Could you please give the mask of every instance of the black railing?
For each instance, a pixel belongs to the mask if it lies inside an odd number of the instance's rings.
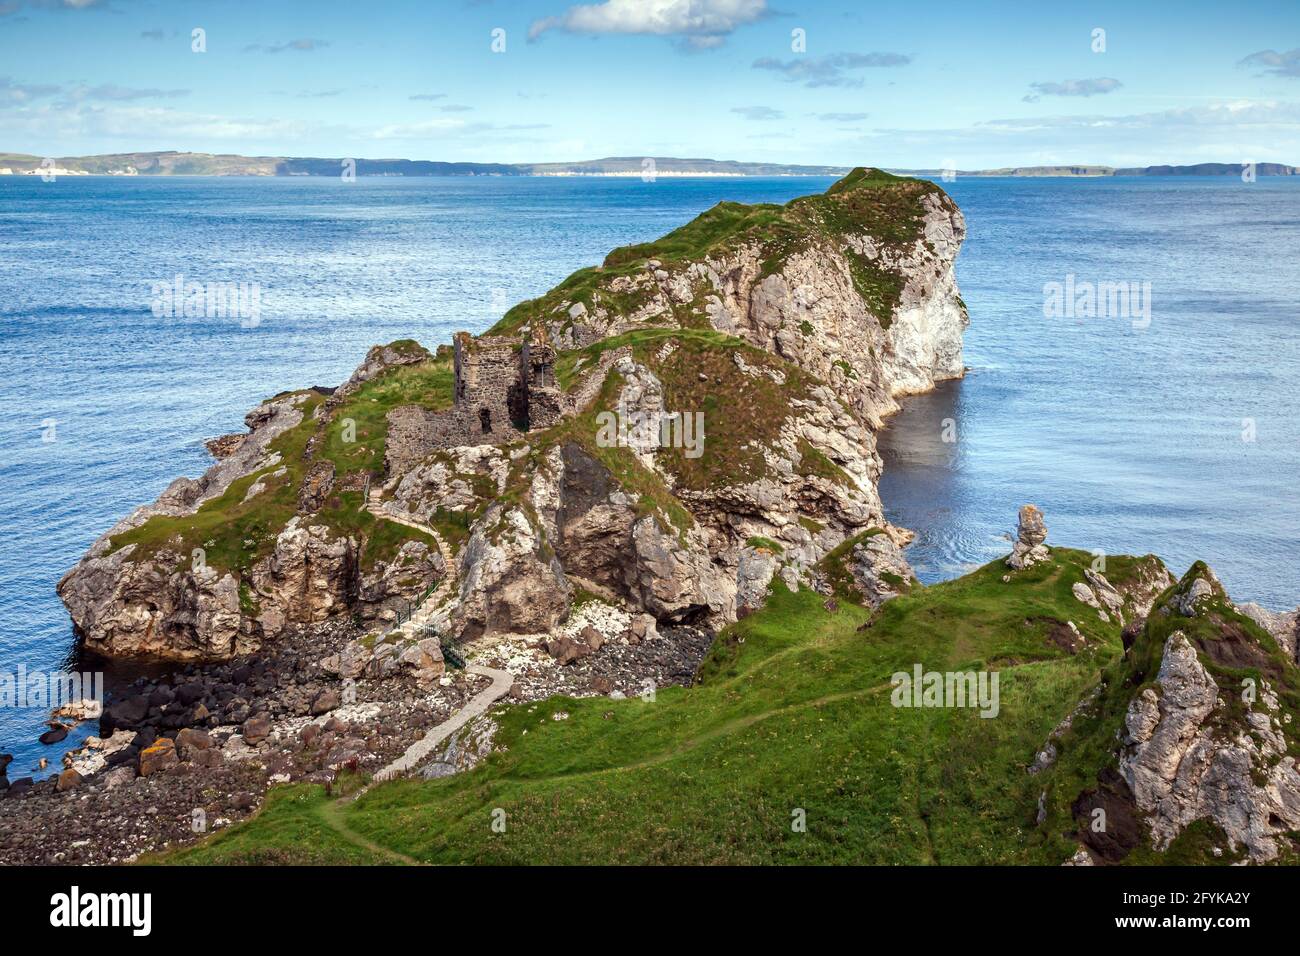
[[[441,642],[441,648],[444,661],[450,666],[460,670],[466,668],[466,661],[460,649],[456,644],[449,640],[445,640]]]

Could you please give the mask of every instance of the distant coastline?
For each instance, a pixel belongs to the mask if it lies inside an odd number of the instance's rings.
[[[724,178],[757,177],[842,177],[850,167],[798,165],[668,157],[615,157],[566,163],[509,164],[430,161],[426,160],[268,157],[164,151],[47,158],[28,154],[0,153],[0,175],[223,176],[256,176],[275,177],[352,175],[370,177],[516,176],[624,178],[695,177]],[[1140,167],[1114,167],[1090,164],[1004,167],[984,170],[883,168],[898,174],[927,177],[1094,178],[1125,176],[1240,176],[1249,168],[1243,163],[1200,163],[1188,165],[1159,165]],[[1298,167],[1277,163],[1258,163],[1251,166],[1254,176],[1292,176],[1300,174]]]

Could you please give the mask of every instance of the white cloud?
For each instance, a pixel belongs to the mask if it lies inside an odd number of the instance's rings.
[[[602,3],[574,6],[562,14],[534,21],[527,32],[530,42],[548,31],[557,30],[578,34],[636,34],[679,38],[690,49],[710,49],[721,45],[727,36],[738,28],[758,21],[768,14],[766,0],[607,0]]]
[[[1108,77],[1066,80],[1059,82],[1038,82],[1029,84],[1033,92],[1022,98],[1026,102],[1037,102],[1041,96],[1086,97],[1108,94],[1123,85],[1119,80]]]
[[[749,120],[756,121],[770,121],[784,118],[785,114],[780,110],[765,106],[751,106],[747,107],[733,107],[731,111]]]
[[[849,75],[847,71],[868,68],[884,68],[905,66],[911,62],[911,56],[889,52],[874,52],[865,54],[848,52],[841,52],[818,57],[802,57],[784,61],[771,57],[763,57],[753,61],[752,68],[779,73],[787,82],[800,82],[809,88],[828,87],[854,87],[863,85],[862,78]]]
[[[268,45],[258,44],[252,44],[245,47],[243,52],[255,52],[260,51],[273,54],[289,51],[310,52],[329,46],[328,41],[311,38],[300,38],[281,43]]]
[[[14,83],[11,77],[3,76],[0,80],[0,108],[25,105],[35,100],[55,95],[63,91],[60,86],[49,84],[26,84]]]
[[[1279,76],[1292,77],[1300,77],[1300,47],[1286,52],[1280,52],[1270,49],[1260,51],[1253,53],[1239,61],[1239,66],[1255,66],[1264,67],[1266,73]]]

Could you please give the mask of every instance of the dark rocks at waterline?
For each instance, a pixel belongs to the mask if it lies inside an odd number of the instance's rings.
[[[47,731],[39,736],[39,742],[44,745],[51,745],[56,744],[64,740],[68,734],[67,728],[61,726]]]

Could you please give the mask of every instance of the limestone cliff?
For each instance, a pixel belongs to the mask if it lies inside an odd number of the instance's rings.
[[[1292,837],[1300,827],[1300,776],[1294,763],[1298,742],[1293,721],[1300,684],[1293,648],[1282,644],[1233,603],[1211,570],[1198,562],[1127,629],[1125,655],[1101,686],[1088,714],[1075,721],[1073,747],[1088,750],[1088,740],[1110,745],[1112,762],[1095,771],[1097,782],[1073,802],[1082,847],[1076,862],[1122,862],[1134,854],[1176,851],[1180,857],[1198,861],[1216,857],[1226,861],[1269,862],[1293,853]]]
[[[579,271],[542,298],[519,305],[481,340],[463,335],[433,355],[411,341],[374,349],[345,386],[280,395],[249,415],[249,434],[217,444],[226,455],[198,481],[183,480],[102,536],[58,588],[86,645],[107,655],[216,660],[256,649],[291,623],[350,613],[384,626],[440,589],[427,626],[444,638],[471,639],[491,632],[544,633],[563,623],[576,592],[594,592],[663,621],[723,624],[761,603],[774,576],[791,587],[816,581],[818,564],[831,550],[874,529],[887,537],[858,551],[865,580],[909,578],[897,547],[907,534],[886,524],[876,487],[881,468],[874,434],[898,397],[962,374],[961,339],[967,320],[953,274],[965,224],[953,201],[933,184],[860,168],[823,193],[780,206],[722,203],[657,242],[614,250],[601,266]]]

